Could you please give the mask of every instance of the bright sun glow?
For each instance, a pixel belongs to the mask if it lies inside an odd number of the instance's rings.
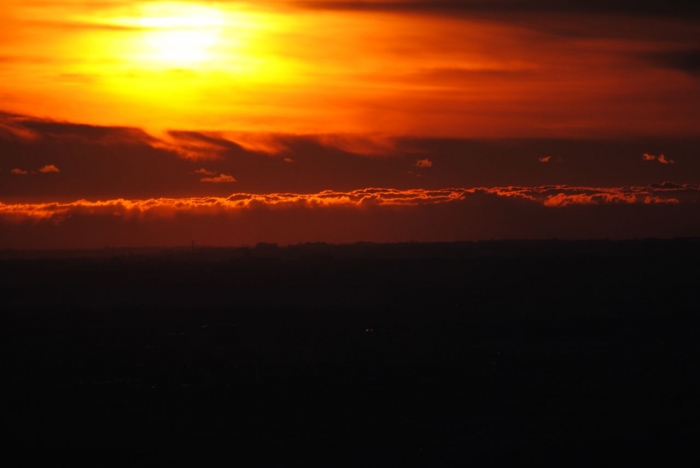
[[[225,22],[223,13],[215,8],[184,3],[152,3],[144,5],[140,20],[140,25],[144,30],[144,38],[147,49],[146,53],[151,59],[173,65],[184,66],[196,64],[212,58],[212,49],[219,40]]]

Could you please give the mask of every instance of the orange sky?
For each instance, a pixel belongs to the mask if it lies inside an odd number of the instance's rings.
[[[51,0],[5,0],[0,16],[3,27],[0,38],[1,111],[92,124],[141,127],[156,133],[166,129],[303,133],[367,133],[393,135],[476,137],[698,135],[700,126],[700,89],[696,72],[673,64],[674,57],[697,48],[700,34],[694,17],[631,15],[606,11],[471,11],[467,14],[391,7],[412,2],[384,2],[382,8],[357,8],[354,2],[207,2],[187,1],[175,2]]]
[[[450,240],[511,237],[620,237],[700,235],[698,204],[700,181],[700,6],[681,0],[658,2],[618,0],[266,0],[256,1],[3,0],[0,23],[0,248],[175,244],[195,236],[200,243],[229,244],[267,240],[283,242],[379,240]]]

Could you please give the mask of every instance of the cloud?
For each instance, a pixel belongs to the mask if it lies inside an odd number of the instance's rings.
[[[214,176],[218,173],[215,171],[211,171],[204,168],[201,168],[194,171],[195,175],[196,174],[207,176]]]
[[[287,163],[292,163],[295,161],[292,158],[286,157],[282,159],[284,160],[283,161]]]
[[[51,218],[60,219],[75,212],[90,213],[111,213],[115,210],[138,214],[179,211],[184,212],[192,211],[205,213],[235,211],[263,206],[272,207],[295,207],[316,208],[334,206],[357,207],[372,205],[377,206],[415,206],[451,203],[486,196],[523,201],[545,207],[564,207],[574,205],[598,205],[672,203],[696,204],[700,197],[700,185],[665,183],[661,184],[612,188],[600,187],[575,187],[558,185],[531,187],[491,187],[427,189],[368,188],[349,191],[327,190],[312,194],[294,193],[274,193],[264,194],[236,193],[223,197],[158,198],[135,200],[117,199],[91,202],[84,200],[68,203],[46,203],[0,204],[0,216],[17,216],[31,218]],[[234,177],[222,174],[206,182],[235,182]]]
[[[431,167],[434,164],[431,160],[426,158],[426,159],[417,160],[415,164],[415,166],[422,169]]]
[[[112,127],[73,123],[23,116],[0,114],[0,125],[11,125],[16,133],[27,135],[26,139],[65,143],[85,143],[109,146],[114,145],[137,144],[149,144],[155,139],[140,129],[131,127]]]
[[[593,205],[619,203],[626,204],[632,204],[638,202],[637,196],[633,194],[629,194],[622,192],[607,192],[579,194],[567,194],[563,192],[547,197],[543,202],[545,206],[552,207],[562,207],[572,205]]]
[[[564,158],[560,157],[554,157],[549,155],[541,157],[538,157],[538,161],[541,163],[546,164],[551,162],[552,163],[556,162],[557,163],[562,163],[564,162]]]
[[[0,139],[23,141],[33,141],[39,139],[39,134],[22,124],[24,118],[21,116],[0,112]]]
[[[312,136],[319,144],[329,147],[336,148],[348,153],[363,155],[387,155],[395,153],[396,148],[395,139],[381,135],[362,135],[340,134],[329,134],[327,135],[320,135]]]
[[[642,54],[642,57],[662,67],[674,70],[678,70],[692,75],[700,73],[700,48],[692,48],[694,49],[672,50]]]
[[[54,165],[53,164],[51,165],[46,165],[40,168],[39,171],[41,173],[56,173],[60,172],[58,168]]]
[[[24,175],[28,174],[28,171],[21,169],[17,168],[13,168],[10,172],[13,174],[20,175]]]
[[[212,132],[208,133],[202,132],[170,130],[149,141],[150,146],[172,152],[183,158],[191,160],[215,160],[220,159],[222,154],[228,150],[233,149],[241,150],[241,147],[237,144],[224,138],[220,133]]]
[[[147,30],[147,28],[136,26],[121,25],[105,23],[93,22],[63,21],[38,21],[25,21],[24,23],[31,26],[55,29],[63,30],[68,32],[75,31],[101,31],[124,32],[141,32]]]
[[[349,191],[324,191],[310,194],[298,193],[273,193],[265,194],[235,193],[226,197],[155,198],[134,200],[120,199],[96,201],[81,200],[70,203],[50,203],[0,204],[0,248],[81,248],[102,246],[187,245],[194,239],[199,243],[213,245],[245,245],[262,241],[282,244],[319,241],[332,242],[354,242],[449,241],[486,239],[675,237],[700,235],[700,186],[676,184],[663,189],[650,186],[607,188],[562,186],[420,189],[367,188]]]
[[[675,164],[675,160],[670,159],[665,156],[664,154],[656,155],[650,154],[645,152],[642,156],[644,161],[657,161],[662,164]]]
[[[182,158],[193,160],[213,160],[220,159],[221,154],[229,150],[242,150],[241,146],[225,138],[219,133],[170,130],[154,136],[141,129],[132,127],[117,127],[81,124],[8,114],[0,112],[0,138],[19,140],[71,144],[76,143],[105,146],[121,146],[128,145],[147,146],[172,153]]]
[[[573,0],[492,0],[488,1],[478,0],[361,0],[291,0],[290,3],[299,7],[313,9],[365,11],[372,12],[379,11],[401,13],[437,14],[454,16],[462,14],[469,15],[492,12],[507,13],[592,13],[642,15],[694,16],[700,15],[700,8],[694,3],[683,0],[670,0],[666,2],[652,2],[648,1],[634,2],[627,0],[591,0],[587,1]]]
[[[275,133],[261,133],[239,132],[224,132],[223,135],[227,140],[235,143],[245,150],[254,153],[272,155],[277,155],[289,150],[283,140],[283,136]]]
[[[236,182],[236,179],[230,175],[221,173],[220,175],[213,177],[205,177],[200,179],[201,182],[214,183],[231,183]]]

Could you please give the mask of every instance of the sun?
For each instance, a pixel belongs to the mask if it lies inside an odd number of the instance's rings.
[[[151,60],[174,66],[183,67],[192,66],[213,58],[212,50],[219,40],[224,26],[224,14],[219,10],[208,6],[177,2],[165,2],[163,3],[148,3],[143,6],[139,23],[142,29],[145,49],[143,53]]]

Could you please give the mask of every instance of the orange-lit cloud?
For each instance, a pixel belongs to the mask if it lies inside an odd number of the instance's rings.
[[[432,162],[431,160],[426,158],[426,159],[417,160],[415,164],[415,166],[422,169],[431,167],[433,163]]]
[[[142,216],[148,213],[172,213],[176,212],[217,213],[266,206],[271,208],[302,207],[310,209],[337,206],[359,208],[365,206],[409,206],[431,205],[469,200],[471,197],[485,195],[508,199],[517,199],[547,207],[564,207],[574,205],[697,203],[700,193],[700,186],[694,185],[666,183],[654,186],[608,188],[555,186],[525,187],[462,188],[430,190],[422,189],[405,190],[381,188],[370,188],[344,192],[329,190],[313,194],[278,193],[266,194],[235,193],[227,197],[165,198],[138,200],[128,200],[122,199],[98,201],[81,200],[69,203],[7,204],[0,203],[0,216],[6,217],[62,219],[75,213],[123,216]],[[234,182],[225,173],[213,179],[223,182]]]
[[[196,174],[207,176],[214,176],[217,174],[216,171],[214,171],[208,170],[204,168],[201,168],[194,171],[195,175]]]
[[[233,176],[226,174],[221,173],[223,174],[218,175],[218,176],[206,177],[200,179],[201,182],[214,183],[229,183],[236,182],[236,180]]]
[[[51,164],[52,165],[46,165],[40,168],[39,171],[41,173],[59,173],[60,171],[55,165]]]
[[[647,153],[644,153],[643,156],[643,160],[646,161],[656,161],[662,164],[675,164],[675,160],[667,158],[663,153],[658,155],[659,156]]]
[[[28,171],[18,168],[13,168],[11,171],[12,174],[19,175],[24,175],[28,174]]]
[[[614,238],[700,236],[700,186],[665,183],[657,186],[609,188],[550,186],[427,190],[423,189],[405,190],[372,188],[349,191],[326,191],[310,194],[288,193],[253,194],[239,193],[223,197],[159,198],[134,200],[120,199],[97,201],[80,200],[68,203],[0,203],[0,248],[100,248],[104,245],[121,246],[159,246],[188,245],[194,239],[201,245],[242,245],[266,241],[284,244],[304,242],[358,242],[448,241],[515,238]]]

